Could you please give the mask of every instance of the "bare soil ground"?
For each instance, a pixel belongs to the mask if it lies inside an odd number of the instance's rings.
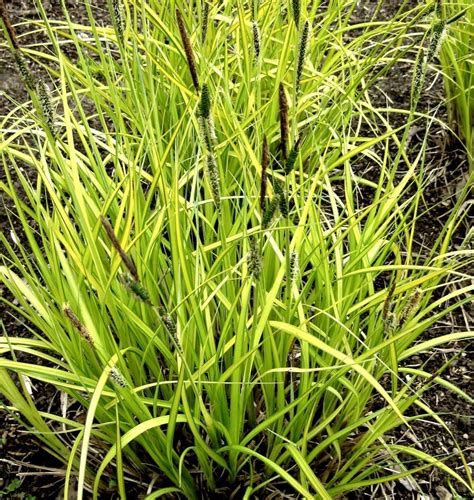
[[[23,499],[47,499],[62,498],[63,467],[43,450],[35,437],[25,432],[21,423],[16,417],[5,410],[0,398],[0,498]],[[465,180],[468,164],[461,144],[456,143],[445,129],[437,126],[431,130],[428,157],[432,179],[425,193],[427,214],[419,219],[417,226],[418,251],[422,253],[433,244],[455,200],[456,192]],[[403,429],[387,439],[413,446],[439,457],[452,467],[460,469],[461,465],[457,452],[456,443],[464,450],[469,463],[474,465],[474,448],[472,440],[472,424],[473,408],[457,395],[435,386],[424,395],[424,402],[434,408],[450,428],[452,435],[441,432],[437,424],[424,420],[418,421],[411,430]],[[472,374],[474,370],[473,347],[465,342],[456,342],[448,346],[434,349],[407,361],[407,366],[420,367],[433,374],[450,359],[455,358],[443,376],[469,394],[474,394]],[[424,498],[437,498],[444,500],[452,499],[447,477],[432,469],[428,469],[417,475],[418,487],[408,481],[403,481],[354,494],[350,498]],[[22,102],[27,98],[9,53],[0,48],[0,116],[10,112],[15,101]],[[383,103],[390,99],[393,107],[405,107],[409,100],[410,68],[396,67],[390,76],[379,82],[373,97]],[[472,328],[474,323],[473,307],[455,313],[427,333],[425,339],[456,331]],[[443,89],[440,77],[424,95],[421,105],[424,110],[437,109],[437,117],[447,117],[443,103]],[[37,383],[33,394],[37,407],[46,411],[59,407],[59,395],[52,386]],[[8,5],[13,22],[38,18],[29,0],[11,0]],[[9,336],[29,335],[25,325],[0,303],[0,317]],[[0,199],[0,230],[9,235],[11,221],[15,226],[14,208],[8,199]],[[67,4],[74,20],[83,21],[87,19],[81,1],[69,0]],[[51,17],[61,18],[62,14],[59,0],[44,0],[44,6]],[[389,18],[400,2],[387,1],[380,15]],[[367,176],[377,177],[377,171],[362,162],[356,167]],[[458,231],[453,241],[454,250],[466,235],[467,225]],[[413,149],[423,140],[424,130],[416,130],[412,140]],[[106,6],[96,9],[98,17],[107,22]],[[468,494],[461,486],[453,483],[453,489],[466,498]],[[361,16],[367,15],[371,2],[367,2],[360,12]],[[367,203],[368,193],[360,192],[360,203]],[[0,298],[8,293],[0,286]],[[137,487],[136,496],[143,494],[144,490]],[[5,172],[0,171],[0,179],[5,180]]]

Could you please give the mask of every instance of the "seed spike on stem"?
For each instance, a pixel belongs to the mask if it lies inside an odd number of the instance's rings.
[[[254,60],[256,64],[259,61],[261,48],[261,41],[260,32],[257,21],[253,21],[252,24],[253,47],[254,49]]]
[[[296,163],[296,161],[298,157],[301,145],[302,137],[301,135],[300,135],[289,154],[285,169],[285,174],[288,175],[293,169]]]
[[[265,202],[267,186],[267,170],[269,163],[269,150],[267,141],[266,136],[263,137],[262,156],[261,166],[262,170],[261,176],[260,197],[260,206],[262,213],[264,213],[266,204]]]
[[[297,28],[299,28],[301,9],[301,0],[292,0],[292,10],[293,18]]]
[[[179,30],[185,54],[195,90],[199,93],[199,82],[195,60],[190,37],[186,29],[184,19],[179,9],[176,9],[176,17]]]
[[[66,316],[69,320],[71,324],[86,341],[92,346],[95,344],[89,332],[85,326],[81,322],[76,315],[69,305],[70,304],[63,304],[63,311]]]
[[[400,314],[398,323],[401,327],[413,313],[418,309],[422,296],[423,290],[418,286],[412,293],[408,302]]]
[[[12,45],[15,50],[19,50],[20,46],[16,34],[16,32],[12,24],[7,10],[5,4],[4,0],[0,0],[0,17],[3,22],[9,38]]]
[[[248,260],[248,269],[249,275],[257,279],[261,273],[263,268],[262,258],[260,252],[258,244],[256,239],[253,235],[249,237],[249,243],[250,247],[247,260]]]
[[[129,256],[124,250],[121,246],[108,219],[105,216],[101,215],[100,218],[102,224],[112,245],[120,256],[124,264],[128,269],[135,280],[139,282],[138,272],[132,260]]]
[[[296,95],[298,96],[300,90],[301,80],[303,72],[306,55],[309,41],[309,34],[310,24],[307,19],[304,24],[299,46],[298,51],[297,63],[296,74]]]
[[[206,1],[204,1],[202,15],[201,39],[201,43],[204,44],[206,40],[208,27],[209,17],[209,3]]]
[[[288,102],[283,83],[280,81],[279,88],[279,100],[280,122],[280,148],[282,163],[286,162],[287,158],[287,154],[289,131],[289,112]]]

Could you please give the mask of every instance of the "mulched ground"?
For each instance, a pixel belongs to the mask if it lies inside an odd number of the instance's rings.
[[[42,450],[36,438],[22,430],[21,423],[3,409],[0,398],[0,498],[23,499],[45,499],[62,498],[62,465]],[[472,442],[472,422],[473,408],[457,395],[434,386],[424,394],[424,402],[434,408],[450,428],[452,435],[440,431],[439,426],[427,421],[418,421],[411,430],[403,429],[387,439],[418,447],[431,454],[443,457],[447,464],[462,472],[457,454],[456,443],[463,449],[469,463],[474,465],[474,448]],[[438,126],[431,131],[428,158],[432,180],[424,194],[429,214],[417,222],[417,245],[420,253],[433,244],[454,202],[456,192],[466,179],[467,163],[461,145],[454,141],[447,131]],[[437,348],[407,361],[407,366],[418,367],[433,373],[450,359],[456,357],[444,374],[447,379],[470,394],[474,394],[472,375],[474,370],[473,347],[465,342],[456,342],[450,345]],[[349,498],[400,498],[421,499],[420,490],[429,498],[451,499],[447,477],[431,469],[417,475],[418,488],[406,480],[353,494]],[[7,114],[12,105],[6,94],[21,102],[27,97],[9,54],[3,48],[0,52],[0,115]],[[378,83],[380,94],[374,93],[373,97],[383,105],[388,97],[394,107],[405,107],[409,101],[410,69],[397,67],[389,76]],[[457,311],[427,333],[424,339],[471,328],[474,323],[474,307]],[[53,388],[45,384],[36,384],[34,394],[35,401],[40,409],[47,411],[60,408],[59,396]],[[421,110],[438,108],[437,117],[446,117],[446,111],[443,106],[442,83],[440,77],[422,98]],[[11,0],[9,6],[13,20],[34,19],[36,14],[28,0]],[[9,335],[14,336],[27,334],[25,326],[7,310],[0,308],[0,316]],[[5,235],[10,233],[9,216],[15,211],[7,199],[0,201],[0,229]],[[59,0],[43,0],[44,6],[51,17],[62,18]],[[67,2],[74,20],[86,20],[81,2],[71,0]],[[379,15],[389,18],[400,3],[388,1]],[[453,250],[457,247],[465,236],[468,224],[460,228],[453,240]],[[423,140],[423,129],[414,132],[412,143],[413,148]],[[371,2],[363,3],[360,16],[367,16]],[[361,162],[357,167],[366,175],[370,175],[369,166]],[[453,484],[454,489],[467,498],[469,494],[459,485]],[[107,16],[106,10],[97,8],[97,16],[105,20]],[[7,296],[7,291],[0,286],[0,296]],[[360,202],[364,204],[364,194],[362,190]],[[0,179],[5,180],[5,173],[1,171]],[[283,498],[276,493],[272,498]]]

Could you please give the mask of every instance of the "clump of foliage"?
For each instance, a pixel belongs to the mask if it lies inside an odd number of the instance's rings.
[[[463,218],[467,186],[434,246],[421,256],[413,251],[424,182],[424,143],[414,159],[404,151],[415,108],[404,126],[395,129],[387,117],[396,110],[374,108],[366,91],[406,53],[413,40],[410,32],[431,8],[423,6],[388,21],[350,24],[355,2],[331,1],[324,7],[315,2],[210,2],[108,1],[113,27],[97,25],[88,1],[89,25],[77,25],[64,8],[64,21],[48,21],[40,1],[36,3],[43,20],[36,25],[49,37],[46,51],[20,44],[4,13],[5,31],[31,98],[2,119],[2,158],[8,180],[0,188],[16,204],[14,216],[24,235],[17,247],[2,235],[4,250],[0,278],[19,302],[7,305],[30,324],[31,338],[0,336],[0,391],[55,456],[66,462],[65,497],[73,474],[78,476],[79,498],[87,488],[97,497],[113,477],[121,496],[125,496],[129,478],[152,475],[148,499],[178,493],[193,499],[245,482],[245,498],[260,494],[274,481],[306,498],[333,498],[362,487],[405,477],[425,467],[437,466],[469,488],[473,479],[460,449],[461,470],[450,469],[440,459],[386,438],[393,429],[419,418],[433,419],[449,434],[441,418],[422,401],[423,392],[435,383],[466,396],[438,374],[402,366],[404,359],[438,345],[473,335],[463,331],[416,342],[433,324],[468,301],[474,287],[466,267],[474,261],[468,247],[448,254],[451,237]],[[12,381],[11,371],[50,384],[85,408],[85,421],[39,411],[20,376],[20,388]],[[378,167],[376,180],[355,175],[353,165],[363,157]],[[45,69],[50,89],[30,75],[30,60]],[[371,201],[359,206],[353,193],[362,187],[372,193]],[[43,360],[39,365],[17,360],[23,352]],[[65,47],[74,48],[75,60],[66,55]]]

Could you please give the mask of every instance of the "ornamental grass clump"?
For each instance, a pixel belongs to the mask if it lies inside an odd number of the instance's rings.
[[[454,135],[464,143],[470,168],[470,173],[474,172],[474,138],[472,120],[474,113],[474,64],[471,56],[474,39],[472,28],[474,20],[474,11],[470,1],[464,0],[455,2],[448,0],[436,4],[436,8],[431,17],[431,21],[426,30],[426,35],[428,39],[425,57],[420,53],[415,70],[414,85],[416,103],[419,97],[429,66],[436,66],[439,61],[446,94],[445,100],[449,117],[448,123]]]
[[[284,15],[279,2],[198,2],[137,0],[123,3],[123,34],[94,20],[94,3],[85,2],[89,21],[80,25],[65,8],[63,20],[48,20],[42,1],[35,2],[39,16],[33,28],[48,38],[47,51],[26,43],[20,48],[26,67],[40,67],[55,84],[55,100],[61,103],[60,135],[48,133],[36,93],[0,119],[0,158],[5,171],[0,190],[24,238],[13,244],[8,232],[1,234],[0,282],[9,291],[0,300],[28,326],[31,337],[4,331],[0,338],[0,391],[10,410],[42,441],[42,446],[64,464],[61,477],[64,498],[124,498],[142,493],[151,498],[174,496],[194,500],[222,495],[250,498],[272,496],[327,499],[353,495],[360,488],[377,488],[435,466],[449,476],[454,487],[470,493],[473,483],[466,451],[456,445],[456,465],[448,466],[442,457],[391,438],[422,421],[451,436],[442,415],[423,400],[425,391],[437,385],[471,402],[472,397],[426,366],[413,367],[409,358],[454,341],[472,340],[472,332],[462,328],[427,338],[426,332],[472,299],[471,247],[452,251],[452,236],[465,220],[470,185],[463,188],[436,241],[417,247],[417,223],[424,211],[426,140],[414,158],[406,154],[407,128],[431,116],[372,103],[369,88],[395,64],[410,57],[414,31],[429,10],[424,4],[384,22],[374,19],[353,25],[351,11],[333,3],[298,3],[299,17]],[[50,385],[84,412],[85,420],[44,406],[21,385],[22,376]],[[251,24],[258,23],[260,42],[257,66]],[[372,168],[370,176],[361,172],[368,161]],[[361,203],[354,193],[371,193]],[[409,117],[400,127],[399,116]]]
[[[472,27],[474,22],[474,10],[470,1],[466,0],[457,1],[447,0],[440,3],[440,22],[446,24],[439,50],[439,60],[441,64],[441,71],[444,82],[449,120],[449,124],[453,131],[461,140],[464,144],[467,152],[471,175],[474,171],[474,134],[473,130],[474,104],[474,62],[472,56],[472,48],[474,44],[474,35]]]

